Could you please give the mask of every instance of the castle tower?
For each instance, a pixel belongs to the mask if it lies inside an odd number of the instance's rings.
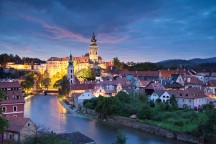
[[[95,37],[94,32],[93,33],[90,44],[89,51],[89,57],[91,61],[95,63],[96,62],[98,62],[98,47],[96,41],[97,41]]]
[[[74,69],[72,55],[70,52],[70,58],[68,62],[68,70],[67,77],[70,83],[70,85],[75,84],[75,80]]]

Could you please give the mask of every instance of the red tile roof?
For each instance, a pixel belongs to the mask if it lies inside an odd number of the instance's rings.
[[[18,81],[15,81],[11,82],[0,82],[0,88],[20,88],[21,87]]]
[[[159,77],[159,71],[134,71],[122,70],[121,72],[120,70],[120,74],[125,77],[125,76],[130,75],[135,76],[136,78],[136,76],[140,77],[144,76],[142,77]]]
[[[31,120],[29,118],[25,118],[15,117],[17,118],[13,117],[9,117],[8,119],[7,117],[9,124],[9,128],[8,126],[7,131],[9,131],[20,132],[27,122]]]
[[[160,70],[161,77],[163,78],[167,78],[171,77],[172,74],[189,74],[189,72],[185,70]]]
[[[192,99],[201,98],[206,98],[207,96],[204,92],[202,88],[201,90],[197,88],[187,88],[189,89],[181,90],[172,90],[166,91],[171,95],[175,95],[177,99],[178,98],[188,98]]]
[[[57,58],[59,57],[52,57],[47,60],[48,61],[68,61],[69,59],[69,57]]]
[[[165,87],[159,83],[154,83],[152,82],[148,84],[145,88],[146,89],[151,89],[155,91],[158,90],[165,90]]]

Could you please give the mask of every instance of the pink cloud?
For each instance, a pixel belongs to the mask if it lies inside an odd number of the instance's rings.
[[[35,22],[43,26],[44,29],[48,32],[52,34],[52,36],[47,36],[55,39],[59,39],[70,38],[77,41],[88,43],[90,42],[90,38],[87,38],[80,34],[70,31],[54,25],[49,24],[46,22],[40,19],[30,16],[24,15],[20,15],[19,13],[19,16],[27,20]],[[105,38],[101,38],[100,40],[100,43],[110,43],[115,44],[125,40],[129,36],[125,36],[121,38],[111,37]]]

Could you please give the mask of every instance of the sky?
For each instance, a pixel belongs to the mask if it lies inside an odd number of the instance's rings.
[[[71,50],[72,56],[81,56],[88,53],[91,35],[95,33],[99,50],[99,54],[105,61],[109,61],[116,57],[125,62],[131,61],[138,62],[157,62],[162,60],[173,59],[207,58],[216,56],[216,0],[0,0],[0,53],[16,54],[22,57],[34,57],[46,60],[51,57],[62,57],[69,56]]]

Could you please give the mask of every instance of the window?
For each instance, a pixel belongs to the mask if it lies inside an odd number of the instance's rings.
[[[8,134],[4,133],[4,139],[7,139],[7,135]]]
[[[13,111],[17,111],[17,106],[14,106],[13,109]]]
[[[11,141],[12,137],[12,133],[9,133],[9,138]]]
[[[166,97],[169,98],[169,96]]]
[[[2,112],[6,112],[6,107],[2,107]]]
[[[17,115],[13,115],[13,117],[17,117]]]
[[[30,123],[29,122],[27,126],[30,127]]]

